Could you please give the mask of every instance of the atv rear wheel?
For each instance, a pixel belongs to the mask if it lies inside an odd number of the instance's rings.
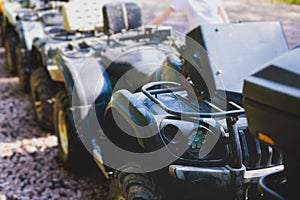
[[[59,91],[55,98],[54,109],[54,127],[58,140],[58,158],[63,164],[65,168],[79,175],[89,174],[95,166],[95,162],[93,162],[92,156],[84,146],[78,135],[78,133],[72,122],[72,118],[70,108],[69,97],[65,91]]]
[[[162,199],[162,195],[157,191],[157,187],[155,182],[145,174],[133,173],[129,173],[120,171],[116,171],[112,176],[109,183],[109,193],[110,199],[115,200],[160,200]]]
[[[41,128],[48,130],[53,130],[53,105],[56,92],[55,85],[53,84],[49,75],[46,71],[45,69],[40,67],[33,72],[30,78],[30,85],[31,95],[34,105],[34,109],[36,118]]]
[[[16,47],[15,51],[16,59],[16,67],[17,73],[19,80],[19,87],[20,91],[24,92],[25,93],[29,93],[30,91],[30,72],[28,72],[24,69],[23,62],[24,64],[23,60],[25,59],[22,54],[21,51],[21,44],[18,44]]]
[[[16,59],[16,52],[15,50],[19,42],[18,43],[18,39],[13,32],[9,32],[6,36],[5,41],[4,39],[5,56],[6,68],[8,72],[14,75],[17,74],[17,70],[16,67],[17,63],[15,57]]]

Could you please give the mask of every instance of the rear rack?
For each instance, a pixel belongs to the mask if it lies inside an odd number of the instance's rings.
[[[118,39],[121,41],[123,41],[130,40],[137,41],[145,39],[153,40],[158,41],[155,43],[158,43],[167,40],[172,35],[171,31],[172,31],[171,27],[167,26],[158,27],[156,26],[143,26],[145,27],[141,27],[134,29],[128,30],[127,33],[132,33],[130,34],[132,35],[128,34],[128,36],[123,36],[123,32],[120,33],[115,35],[120,35],[122,36]]]
[[[227,102],[236,109],[228,111],[224,110],[213,104],[207,101],[203,101],[207,106],[215,110],[217,110],[217,112],[202,112],[204,113],[198,112],[179,112],[170,108],[167,106],[157,98],[158,93],[159,94],[170,93],[182,91],[186,91],[185,90],[179,83],[166,81],[159,81],[155,82],[152,82],[144,85],[141,89],[142,93],[144,94],[150,99],[163,109],[165,111],[170,114],[177,116],[195,117],[202,118],[216,118],[228,116],[235,117],[239,115],[244,114],[244,109],[240,106],[232,101]],[[158,86],[173,86],[169,88],[157,89],[150,89]],[[190,102],[186,101],[184,102],[188,104],[192,107],[195,107]]]

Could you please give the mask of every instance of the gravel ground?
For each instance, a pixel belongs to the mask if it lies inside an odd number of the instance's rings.
[[[33,106],[29,95],[21,93],[18,89],[18,78],[7,74],[4,69],[3,48],[0,51],[0,145],[0,200],[22,200],[63,199],[106,199],[107,189],[106,183],[103,184],[103,178],[96,173],[86,176],[78,177],[65,170],[58,161],[56,156],[57,152],[57,138],[51,133],[46,132],[40,129],[34,119]]]
[[[18,78],[7,74],[4,68],[4,49],[0,47],[0,200],[53,199],[106,199],[107,195],[107,185],[101,181],[101,177],[96,174],[92,174],[84,177],[77,177],[65,170],[57,160],[56,155],[57,138],[52,134],[39,129],[35,121],[30,96],[19,92],[18,87]],[[257,0],[222,0],[232,22],[241,19],[245,21],[272,20],[277,20],[281,21],[290,47],[300,43],[300,6],[283,4],[275,4],[264,2],[260,4],[256,4]],[[143,6],[144,18],[144,23],[146,23],[165,8],[170,0],[161,1],[155,0],[151,1],[145,0],[140,0]],[[181,13],[174,13],[172,18],[165,21],[164,24],[174,26],[175,30],[186,31],[185,19]]]

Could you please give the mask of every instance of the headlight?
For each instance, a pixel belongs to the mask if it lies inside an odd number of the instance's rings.
[[[188,137],[188,139],[189,151],[194,153],[198,153],[200,150],[205,141],[207,131],[201,128],[202,129],[192,131],[192,132]]]
[[[162,137],[165,143],[173,154],[179,157],[191,159],[206,159],[209,154],[211,153],[215,146],[221,135],[221,132],[214,128],[209,126],[209,128],[205,126],[196,123],[183,121],[179,122],[174,120],[165,120],[162,127],[161,132]]]

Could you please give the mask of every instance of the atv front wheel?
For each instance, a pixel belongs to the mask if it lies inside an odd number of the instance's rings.
[[[145,174],[133,173],[129,173],[120,171],[116,171],[112,176],[109,183],[109,193],[110,199],[115,200],[160,200],[162,199],[162,195],[157,191],[157,187],[155,182]]]
[[[30,78],[30,84],[31,96],[34,104],[34,108],[35,114],[37,121],[41,128],[48,130],[53,130],[53,105],[56,92],[55,85],[53,84],[49,75],[46,71],[45,69],[40,67],[35,70],[32,74]]]
[[[78,133],[76,129],[72,123],[72,119],[69,100],[67,93],[64,91],[59,91],[55,98],[54,109],[54,126],[55,132],[58,138],[58,155],[59,159],[63,164],[65,168],[77,174],[83,175],[84,174],[90,173],[96,163],[93,160],[92,156],[84,146],[78,135]]]

